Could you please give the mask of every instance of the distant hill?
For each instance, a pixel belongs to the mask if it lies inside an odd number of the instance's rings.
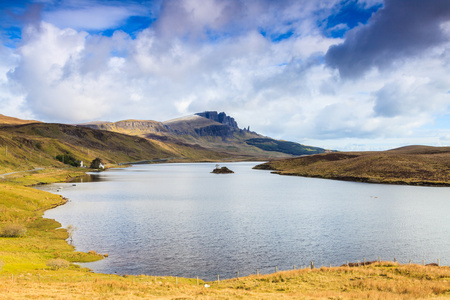
[[[439,185],[446,186],[450,185],[450,147],[410,146],[385,151],[367,152],[348,152],[328,153],[296,158],[274,161],[256,166],[255,168],[259,169],[276,170],[278,174],[344,180],[377,183],[407,184],[414,185]]]
[[[151,161],[159,162],[164,160],[177,161],[263,160],[287,157],[304,154],[323,152],[324,149],[305,146],[296,143],[280,141],[265,137],[247,129],[240,129],[235,120],[224,113],[210,112],[205,112],[199,114],[162,122],[146,120],[127,120],[116,122],[95,122],[77,125],[53,124],[18,119],[4,116],[0,118],[5,123],[0,123],[0,174],[12,171],[27,170],[42,166],[62,167],[66,166],[56,158],[65,156],[70,162],[83,161],[86,166],[97,157],[102,158],[107,165],[111,165],[128,162]]]
[[[208,111],[200,113],[162,122],[137,120],[129,120],[112,123],[108,122],[102,123],[98,122],[91,124],[80,124],[83,126],[135,135],[155,140],[193,145],[197,145],[212,150],[227,153],[231,155],[242,155],[262,159],[287,157],[323,153],[327,150],[321,148],[302,145],[297,143],[277,140],[261,135],[248,129],[240,129],[235,119],[226,115],[224,112]]]
[[[42,122],[31,120],[24,120],[12,117],[7,116],[0,114],[0,125],[4,124],[15,125],[25,124],[32,123],[40,123]]]

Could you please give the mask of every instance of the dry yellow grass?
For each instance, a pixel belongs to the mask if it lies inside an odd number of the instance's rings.
[[[90,273],[86,275],[74,272],[67,273],[47,270],[34,274],[23,274],[12,277],[7,275],[0,277],[0,299],[142,299],[360,299],[364,298],[375,299],[405,299],[450,298],[450,267],[435,267],[416,265],[399,265],[395,263],[384,262],[364,267],[341,267],[293,270],[258,276],[254,275],[237,279],[230,279],[217,282],[207,282],[208,288],[202,280],[198,286],[196,279],[191,279],[168,277],[138,276],[122,276]]]
[[[416,185],[431,185],[446,186],[450,185],[450,147],[440,147],[411,146],[387,151],[371,152],[345,152],[321,154],[275,161],[260,165],[254,168],[277,170],[279,174],[332,179],[379,183],[407,184]]]
[[[24,120],[12,117],[7,116],[0,114],[0,124],[5,124],[16,125],[20,124],[37,123],[41,123],[41,122],[33,120]]]

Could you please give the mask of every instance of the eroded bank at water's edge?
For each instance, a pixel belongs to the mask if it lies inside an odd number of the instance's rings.
[[[439,147],[411,146],[387,151],[369,152],[340,152],[320,154],[302,157],[273,161],[256,166],[255,169],[272,170],[277,174],[340,180],[373,183],[427,186],[450,186],[450,147]]]

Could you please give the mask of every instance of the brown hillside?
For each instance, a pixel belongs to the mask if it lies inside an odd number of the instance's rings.
[[[387,151],[367,152],[348,152],[320,154],[309,156],[276,161],[271,162],[257,166],[258,169],[266,169],[277,170],[279,174],[354,181],[378,183],[408,184],[415,185],[440,185],[445,186],[450,185],[450,147],[409,146]]]
[[[0,114],[0,124],[5,124],[16,125],[34,123],[41,123],[40,121],[30,120],[24,120],[12,117],[7,116]]]

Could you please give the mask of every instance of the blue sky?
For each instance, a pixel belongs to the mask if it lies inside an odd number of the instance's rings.
[[[450,1],[446,0],[285,0],[281,1],[261,0],[174,0],[140,1],[62,0],[9,1],[2,0],[0,4],[0,113],[16,117],[50,122],[77,123],[98,120],[116,121],[130,118],[162,121],[207,110],[224,111],[235,118],[239,125],[271,137],[340,150],[382,150],[410,144],[450,145],[450,72]]]

